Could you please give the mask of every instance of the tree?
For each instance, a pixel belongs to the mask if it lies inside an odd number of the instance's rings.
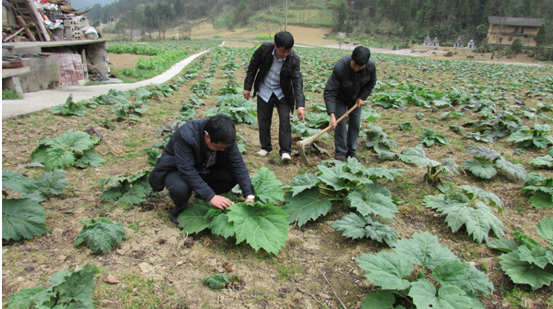
[[[542,45],[546,44],[547,40],[547,35],[546,28],[545,24],[543,24],[535,38],[535,40],[537,43],[537,45]]]
[[[523,48],[524,46],[521,39],[519,38],[518,38],[514,40],[511,46],[511,49],[516,52],[518,53],[522,53],[523,52]]]

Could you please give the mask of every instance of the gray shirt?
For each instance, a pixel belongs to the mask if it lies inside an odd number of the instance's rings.
[[[280,83],[280,73],[283,65],[286,58],[282,59],[277,59],[274,55],[274,49],[273,52],[273,62],[271,67],[264,79],[260,85],[258,95],[266,102],[268,102],[273,92],[280,101],[284,96]]]

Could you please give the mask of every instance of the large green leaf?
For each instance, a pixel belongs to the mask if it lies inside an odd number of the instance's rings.
[[[361,309],[393,309],[396,299],[392,291],[383,290],[379,290],[367,295]]]
[[[88,133],[80,131],[76,131],[68,130],[60,136],[55,139],[59,144],[73,151],[82,152],[94,146],[92,139]]]
[[[39,236],[46,233],[46,219],[44,211],[39,203],[30,199],[2,199],[2,238],[8,240],[12,239],[16,241],[20,240],[22,238],[30,239],[35,236]]]
[[[283,192],[281,188],[282,184],[268,168],[262,167],[251,179],[252,184],[255,192],[256,199],[264,203],[268,203],[270,202],[277,203],[280,201],[284,200],[284,196]]]
[[[503,252],[507,252],[517,251],[519,246],[520,246],[520,243],[514,239],[502,239],[500,240],[490,241],[486,244],[489,248],[498,250]]]
[[[355,213],[351,213],[338,220],[334,221],[331,225],[331,227],[339,231],[343,231],[342,236],[349,237],[355,239],[362,238],[366,236],[365,231],[365,227],[367,223],[363,217]]]
[[[500,212],[504,211],[504,206],[500,198],[494,194],[486,191],[479,188],[466,185],[462,185],[458,188],[462,189],[464,194],[468,196],[469,200],[473,200],[475,197],[479,198],[489,206],[498,206]]]
[[[226,274],[216,274],[203,279],[202,282],[203,284],[208,286],[212,289],[223,289],[227,287],[230,282],[230,281]]]
[[[183,228],[183,233],[198,233],[210,227],[211,218],[206,218],[206,215],[212,206],[208,203],[202,200],[200,200],[190,206],[182,212],[180,214],[178,217],[179,227]]]
[[[287,186],[284,186],[285,189],[288,189],[292,191],[292,196],[295,196],[300,193],[306,190],[316,187],[319,180],[314,175],[310,173],[306,173],[306,174],[299,175],[293,179],[291,183]]]
[[[76,159],[74,153],[70,151],[60,147],[55,147],[47,149],[46,154],[46,159],[44,163],[46,170],[51,170],[57,168],[63,169],[70,166],[74,163]]]
[[[432,273],[433,277],[443,285],[451,285],[459,288],[468,293],[488,295],[492,292],[494,288],[493,284],[485,274],[469,264],[460,261],[452,260],[446,260],[436,267]]]
[[[432,283],[425,279],[421,279],[416,282],[412,283],[412,287],[408,294],[413,299],[413,303],[418,308],[447,309],[472,309],[472,301],[466,294],[466,293],[459,288],[454,286],[444,285],[438,290],[438,294],[436,297],[436,289]]]
[[[34,191],[32,188],[36,187],[36,180],[32,178],[23,175],[17,172],[12,172],[2,171],[2,188],[10,189],[17,192],[29,194]]]
[[[539,191],[535,193],[530,197],[529,201],[532,205],[533,206],[537,208],[549,208],[553,207],[553,195],[551,194],[546,193],[542,191]]]
[[[125,238],[125,231],[121,221],[114,223],[108,218],[104,218],[94,219],[94,218],[89,221],[82,219],[80,221],[83,225],[80,234],[76,237],[74,246],[78,246],[85,242],[90,250],[95,253],[103,252],[102,253],[110,252],[112,248],[120,243]]]
[[[351,213],[338,220],[334,221],[331,226],[337,230],[343,231],[342,235],[354,239],[366,237],[381,242],[386,242],[391,248],[397,240],[397,232],[391,227],[381,223],[377,219],[372,216],[363,217],[355,213]]]
[[[212,219],[210,226],[211,230],[213,234],[221,236],[225,238],[227,238],[231,237],[235,235],[234,229],[234,225],[233,223],[229,221],[227,213],[221,213]],[[214,208],[212,207],[212,209],[216,209]]]
[[[489,163],[483,163],[479,161],[475,160],[467,160],[461,164],[461,168],[468,170],[474,174],[475,176],[486,179],[490,179],[496,175],[497,171],[494,165]]]
[[[545,268],[549,264],[553,265],[553,250],[547,249],[540,247],[535,247],[531,249],[526,246],[521,246],[517,248],[520,260],[536,265],[541,268]]]
[[[410,276],[414,269],[412,263],[396,253],[383,251],[376,254],[366,254],[355,259],[359,263],[359,267],[366,272],[365,277],[376,285],[381,287],[382,289],[397,290],[403,290],[409,288],[411,284],[406,278],[406,277]]]
[[[105,161],[106,163],[106,160],[99,156],[98,152],[96,150],[92,149],[88,149],[83,152],[83,156],[75,163],[75,166],[83,168],[90,166],[93,167],[97,167],[102,166]]]
[[[64,170],[58,169],[48,172],[44,172],[41,177],[37,179],[36,188],[47,195],[53,194],[54,195],[59,195],[64,193],[64,189],[68,186],[68,180],[65,179],[66,173]]]
[[[480,243],[485,240],[487,243],[490,229],[494,231],[495,235],[499,238],[504,237],[503,224],[483,202],[477,202],[471,208],[467,204],[461,203],[453,203],[443,210],[442,214],[446,215],[446,221],[453,232],[457,232],[461,226],[465,225],[469,235],[472,235],[473,239]]]
[[[525,180],[527,175],[527,172],[525,168],[519,165],[517,165],[502,158],[501,158],[495,161],[497,168],[498,168],[515,177],[521,180]]]
[[[501,267],[513,282],[520,284],[529,284],[534,291],[544,285],[549,286],[553,280],[553,265],[549,264],[543,269],[525,261],[521,260],[517,251],[512,251],[514,252],[507,253],[500,256],[500,261]]]
[[[538,233],[539,236],[547,240],[553,245],[553,217],[550,219],[544,216],[538,225],[536,225],[536,229]]]
[[[344,200],[344,204],[349,207],[357,209],[364,217],[370,214],[376,216],[392,221],[394,217],[394,213],[398,212],[397,208],[391,197],[386,196],[380,193],[368,193],[362,190],[357,190],[348,194],[348,195]]]
[[[423,148],[420,144],[415,147],[410,148],[403,150],[399,157],[403,162],[413,164],[417,164],[419,168],[423,168],[429,166],[436,166],[440,165],[440,162],[427,158]]]
[[[95,265],[86,264],[77,271],[64,278],[65,280],[59,284],[55,284],[50,280],[51,283],[59,293],[59,298],[57,302],[58,306],[63,304],[69,307],[76,306],[73,308],[87,308],[91,309],[94,308],[93,301],[93,289],[96,283],[94,278],[100,271]]]
[[[288,202],[282,208],[289,216],[287,221],[290,223],[297,221],[299,226],[302,226],[310,220],[316,220],[318,217],[326,215],[332,206],[330,200],[325,197],[319,200],[320,188],[311,188],[295,196],[289,193],[285,195],[285,200]]]
[[[125,192],[121,197],[121,201],[126,203],[135,205],[139,204],[144,201],[146,201],[146,197],[149,192],[143,186],[136,184],[131,187],[129,191]]]
[[[344,172],[342,166],[335,166],[330,168],[323,165],[319,165],[318,168],[323,173],[317,177],[327,185],[331,186],[334,190],[338,191],[346,189],[347,190],[352,189],[352,185],[350,184],[350,180],[357,178],[350,173]]]
[[[39,286],[40,287],[28,288],[24,288],[14,293],[10,294],[8,302],[6,304],[6,309],[13,309],[30,308],[34,303],[30,298],[43,291],[47,288]]]
[[[434,269],[444,261],[447,260],[458,260],[458,257],[453,254],[447,247],[439,244],[437,236],[431,234],[427,232],[423,232],[421,233],[415,233],[411,240],[402,239],[397,241],[394,250],[409,261],[429,268]]]
[[[269,203],[265,205],[257,202],[254,204],[238,203],[229,207],[230,211],[228,214],[229,221],[234,222],[234,228],[237,240],[237,244],[245,240],[257,251],[261,248],[270,253],[277,254],[285,244],[288,237],[288,224],[287,220],[288,216],[284,210]]]

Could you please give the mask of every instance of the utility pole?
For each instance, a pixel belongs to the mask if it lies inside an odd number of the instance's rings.
[[[285,13],[285,29],[283,30],[287,31],[287,18],[288,4],[288,0],[286,0]]]

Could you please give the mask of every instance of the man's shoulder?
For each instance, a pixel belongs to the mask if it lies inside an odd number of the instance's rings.
[[[178,130],[179,134],[184,137],[191,138],[196,135],[198,134],[198,133],[207,121],[209,119],[199,119],[197,120],[193,120],[188,122],[181,126]]]

